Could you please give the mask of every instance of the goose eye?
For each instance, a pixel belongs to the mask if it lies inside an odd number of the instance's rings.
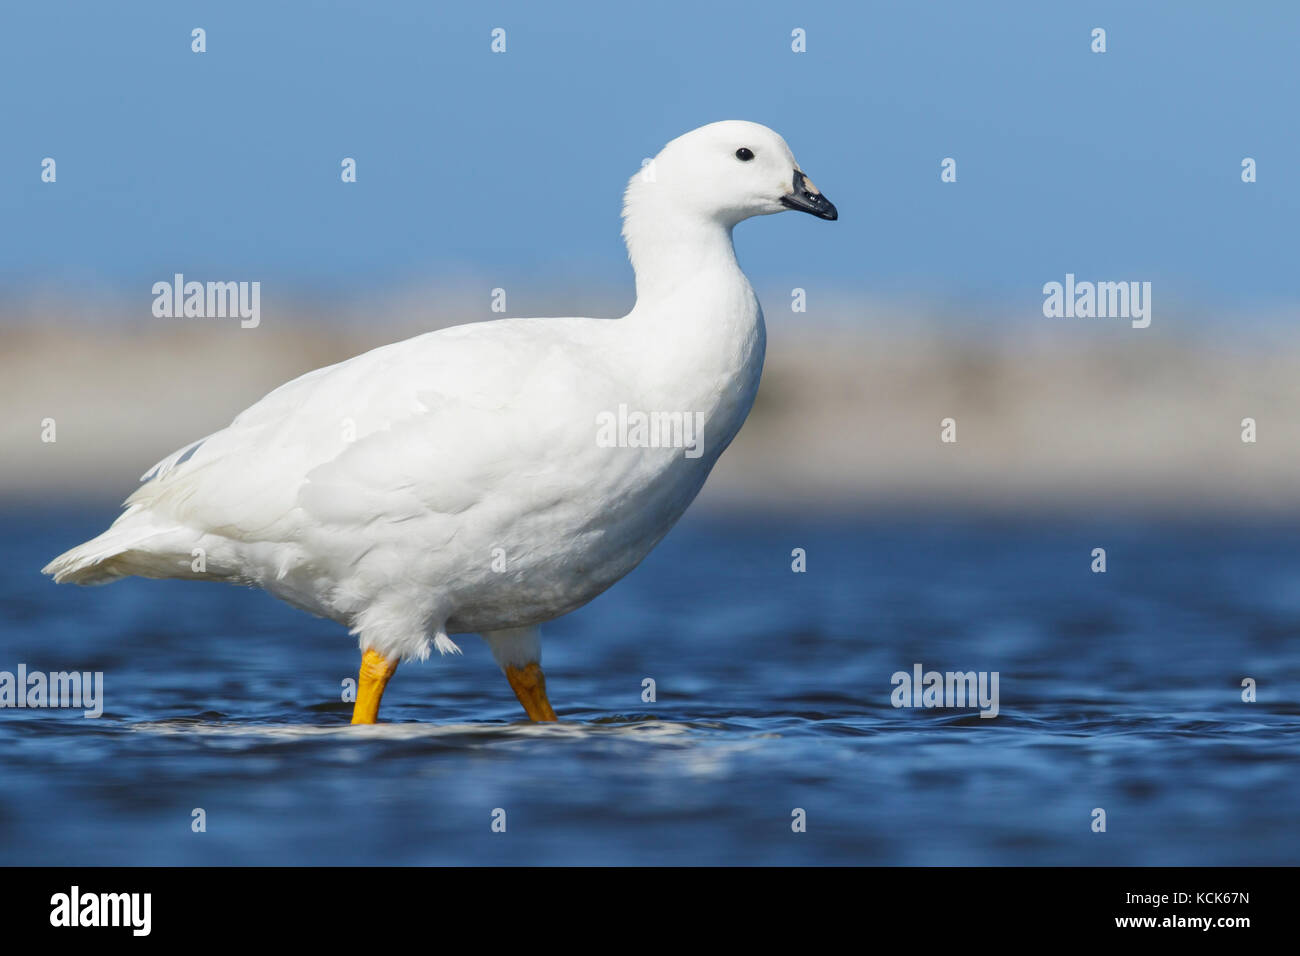
[[[735,152],[736,158],[742,161],[751,161],[754,157],[754,152],[748,148],[742,147]]]

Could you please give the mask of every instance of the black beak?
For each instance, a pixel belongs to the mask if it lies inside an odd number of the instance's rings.
[[[832,221],[838,218],[836,207],[823,196],[801,171],[796,169],[793,178],[793,191],[781,198],[782,204],[789,208],[809,213],[823,219]]]

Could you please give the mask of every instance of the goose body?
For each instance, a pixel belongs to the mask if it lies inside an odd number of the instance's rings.
[[[57,580],[96,585],[127,576],[204,579],[260,587],[291,604],[349,627],[364,653],[361,687],[374,701],[358,699],[356,721],[363,722],[398,661],[458,650],[449,634],[482,633],[532,719],[554,719],[541,677],[538,625],[580,607],[632,570],[680,518],[745,420],[758,388],[766,344],[761,308],[733,253],[730,230],[744,217],[798,207],[831,219],[835,211],[802,176],[781,137],[759,125],[732,121],[703,127],[668,144],[654,161],[654,176],[635,175],[625,195],[624,232],[637,278],[637,305],[623,319],[563,318],[507,319],[448,328],[376,349],[286,383],[240,414],[229,426],[175,452],[148,471],[118,520],[104,533],[53,560],[44,570]],[[636,427],[649,418],[662,419],[663,428]]]

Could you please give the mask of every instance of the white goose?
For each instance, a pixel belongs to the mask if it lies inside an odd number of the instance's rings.
[[[180,449],[150,469],[109,530],[53,560],[44,570],[58,582],[100,584],[126,576],[214,580],[263,588],[292,605],[348,626],[363,653],[353,723],[374,723],[385,686],[400,661],[459,651],[449,633],[480,632],[531,720],[555,720],[540,666],[539,625],[584,605],[634,568],[683,514],[745,419],[755,398],[764,357],[765,333],[761,308],[733,253],[732,228],[744,219],[795,208],[832,221],[837,211],[801,172],[783,138],[762,125],[729,120],[704,126],[671,141],[626,189],[623,232],[636,277],[636,306],[621,320],[582,318],[509,319],[448,328],[389,345],[302,376],[274,390],[222,430]]]

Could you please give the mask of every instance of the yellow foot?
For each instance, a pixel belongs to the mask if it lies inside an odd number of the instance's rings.
[[[505,673],[510,684],[531,721],[557,722],[557,717],[550,704],[546,694],[544,674],[539,664],[534,661],[521,668],[511,665],[505,666]]]
[[[379,705],[387,683],[397,668],[398,661],[389,661],[372,649],[364,653],[360,669],[356,700],[351,724],[375,724]]]

